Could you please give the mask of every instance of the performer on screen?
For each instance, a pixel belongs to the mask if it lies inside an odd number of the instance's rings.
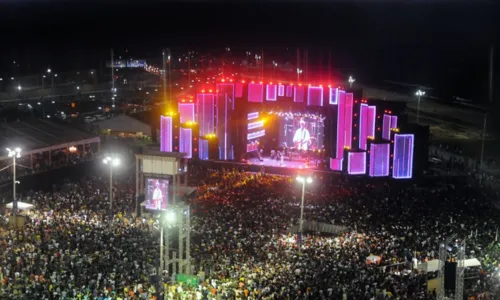
[[[156,209],[161,209],[162,207],[163,197],[162,192],[160,188],[160,183],[158,182],[156,182],[156,187],[153,193],[153,202],[155,206]]]
[[[305,128],[305,121],[301,118],[299,124],[300,126],[296,131],[293,138],[293,143],[294,141],[295,146],[298,150],[307,151],[309,146],[311,142],[311,139],[309,131]]]

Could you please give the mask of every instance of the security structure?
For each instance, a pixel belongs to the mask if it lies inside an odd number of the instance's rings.
[[[183,198],[187,195],[191,194],[195,189],[187,186],[187,159],[185,159],[185,153],[161,152],[159,146],[155,147],[143,147],[140,152],[136,156],[136,213],[139,213],[139,206],[142,214],[144,209],[149,209],[145,205],[148,187],[145,186],[148,179],[161,180],[167,180],[171,181],[168,186],[168,202],[167,206],[151,210],[159,215],[160,243],[160,264],[159,268],[160,274],[166,271],[170,274],[175,274],[179,273],[188,274],[192,273],[190,250],[191,224],[190,220],[191,214],[189,205],[185,203]]]

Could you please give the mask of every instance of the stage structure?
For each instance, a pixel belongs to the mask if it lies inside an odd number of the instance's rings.
[[[414,149],[428,142],[423,135],[417,134],[408,123],[404,105],[389,101],[363,98],[361,90],[346,90],[340,86],[276,82],[236,81],[226,78],[196,94],[190,100],[180,99],[178,105],[178,112],[173,112],[161,117],[161,150],[187,153],[186,158],[240,162],[273,168],[324,169],[346,172],[351,175],[367,175],[371,177],[391,177],[395,179],[411,179],[414,175],[414,156],[422,155]]]
[[[157,147],[143,147],[136,157],[136,214],[140,205],[142,213],[144,209],[159,215],[160,235],[160,264],[159,268],[161,272],[166,270],[170,275],[179,272],[185,274],[191,274],[193,270],[191,265],[190,246],[191,229],[190,220],[191,214],[189,205],[184,201],[186,196],[193,193],[195,189],[187,186],[187,162],[186,153],[170,152],[163,152]]]

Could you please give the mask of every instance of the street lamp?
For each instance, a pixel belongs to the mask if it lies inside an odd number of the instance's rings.
[[[164,229],[165,225],[169,225],[170,226],[175,223],[176,219],[176,215],[174,210],[168,210],[160,215],[159,226],[160,224],[160,269],[157,275],[161,275],[165,267],[164,262]]]
[[[352,76],[349,76],[348,83],[349,81],[350,88],[352,88],[352,84],[356,81],[355,80]]]
[[[49,68],[47,69],[47,73],[51,73],[52,70]]]
[[[425,95],[425,91],[419,90],[414,94],[418,97],[417,110],[417,124],[419,124],[420,105],[420,101],[421,97]]]
[[[22,89],[21,84],[20,86],[19,84],[17,88],[19,92],[23,90]]]
[[[17,214],[18,209],[18,205],[16,197],[16,158],[20,158],[21,156],[21,150],[18,146],[13,150],[9,149],[11,148],[6,148],[6,149],[8,153],[8,157],[12,157],[13,161],[12,165],[13,173],[13,213],[15,217]]]
[[[299,233],[300,233],[299,248],[299,253],[301,250],[301,246],[303,234],[303,221],[304,205],[305,187],[306,183],[310,185],[313,181],[313,179],[312,178],[308,176],[307,178],[301,176],[297,176],[296,179],[298,182],[302,184],[302,188],[300,214]]]
[[[108,156],[107,157],[103,159],[103,163],[110,166],[110,173],[109,192],[109,206],[110,214],[112,215],[113,195],[112,185],[113,175],[113,167],[116,167],[120,165],[120,159],[116,157],[112,157]]]

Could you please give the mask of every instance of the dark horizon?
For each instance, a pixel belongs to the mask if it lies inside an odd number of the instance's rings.
[[[228,46],[237,49],[263,49],[267,53],[279,55],[283,48],[307,48],[313,58],[331,52],[333,69],[354,74],[361,82],[374,83],[391,80],[428,86],[480,102],[486,94],[481,91],[487,89],[489,45],[499,45],[497,36],[496,5],[485,0],[476,5],[450,2],[439,4],[420,3],[416,4],[383,3],[375,4],[356,2],[352,4],[338,3],[281,3],[242,2],[238,5],[219,2],[171,2],[147,1],[122,3],[114,1],[103,3],[88,1],[65,2],[61,1],[47,1],[41,2],[25,1],[17,4],[5,4],[0,11],[0,24],[4,29],[4,42],[0,49],[0,73],[6,76],[14,71],[12,64],[14,60],[20,63],[20,73],[35,73],[49,66],[62,71],[93,67],[98,68],[101,61],[109,58],[109,49],[114,48],[118,56],[127,49],[132,57],[160,57],[162,46],[175,49],[218,50]]]

